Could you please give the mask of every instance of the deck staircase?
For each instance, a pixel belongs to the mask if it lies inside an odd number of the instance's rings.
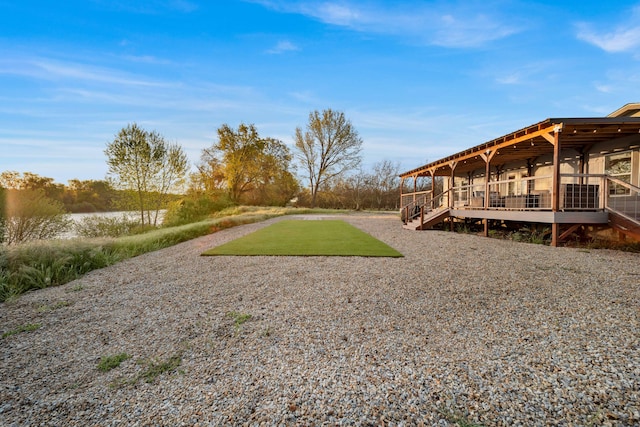
[[[427,229],[441,222],[446,218],[450,216],[450,208],[446,207],[427,211],[426,209],[423,217],[419,214],[405,222],[403,226],[404,229],[415,230],[422,230]]]
[[[433,198],[425,198],[405,206],[402,217],[404,223],[402,228],[410,230],[422,230],[430,228],[441,222],[446,218],[450,216],[450,208],[446,206],[445,202],[448,191]]]
[[[609,214],[609,225],[615,230],[632,239],[640,241],[640,188],[615,178],[607,177],[607,190],[609,194],[611,188],[623,191],[626,195],[608,196],[606,208]]]

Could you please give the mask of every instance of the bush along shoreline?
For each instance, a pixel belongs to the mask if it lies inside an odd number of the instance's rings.
[[[278,216],[328,211],[292,208],[235,207],[223,210],[210,219],[184,225],[156,229],[142,234],[113,238],[100,238],[38,241],[12,246],[0,246],[0,302],[5,302],[31,290],[61,285],[76,279],[93,270],[105,267],[126,259],[167,247],[228,228],[261,221]]]

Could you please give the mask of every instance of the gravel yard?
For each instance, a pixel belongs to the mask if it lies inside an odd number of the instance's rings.
[[[229,229],[95,271],[72,283],[23,295],[15,302],[0,304],[0,334],[30,324],[42,325],[37,329],[0,338],[0,425],[108,425],[438,425],[523,425],[640,425],[640,264],[638,255],[613,251],[548,247],[438,231],[414,232],[403,230],[397,217],[354,215],[341,217],[402,252],[405,258],[307,257],[201,257],[200,252],[281,219]],[[132,356],[118,367],[104,373],[97,368],[101,358],[121,353]],[[178,360],[179,364],[160,369],[161,363]],[[236,321],[242,314],[252,315],[246,322]],[[157,377],[148,374],[155,366]]]

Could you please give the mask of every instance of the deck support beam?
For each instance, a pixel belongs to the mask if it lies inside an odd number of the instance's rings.
[[[567,238],[574,232],[579,229],[582,225],[583,224],[575,224],[571,226],[558,237],[558,241],[563,241]]]

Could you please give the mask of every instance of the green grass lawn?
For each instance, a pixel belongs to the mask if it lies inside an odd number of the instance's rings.
[[[283,220],[243,237],[206,251],[201,255],[254,255],[295,256],[354,256],[377,257],[402,257],[402,254],[379,240],[341,220]]]

